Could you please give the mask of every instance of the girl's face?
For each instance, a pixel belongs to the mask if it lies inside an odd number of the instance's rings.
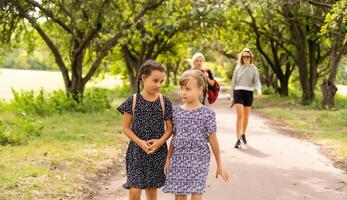
[[[202,67],[204,62],[202,57],[200,57],[196,58],[193,62],[194,68],[197,69],[202,69]]]
[[[199,96],[201,95],[203,91],[203,87],[198,85],[198,83],[196,79],[190,78],[185,85],[181,86],[180,94],[181,100],[184,103],[189,103],[193,102],[197,100],[199,100]]]
[[[248,52],[244,52],[242,55],[242,59],[244,64],[250,64],[251,62],[251,54]]]
[[[150,75],[146,76],[147,75],[142,75],[142,81],[144,85],[143,91],[144,89],[147,93],[151,94],[155,95],[154,94],[158,93],[165,78],[165,72],[162,72],[157,70],[153,70]]]

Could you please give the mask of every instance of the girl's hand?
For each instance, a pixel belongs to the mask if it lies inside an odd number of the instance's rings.
[[[170,165],[170,161],[168,160],[166,160],[164,167],[164,174],[166,175]]]
[[[219,175],[222,176],[222,177],[227,183],[230,179],[230,176],[229,175],[222,167],[218,167],[216,171],[216,177],[217,179]]]
[[[152,154],[158,150],[162,144],[161,145],[160,140],[156,139],[153,139],[146,142],[149,144],[149,150],[147,154]]]
[[[138,145],[144,152],[148,154],[149,150],[149,146],[151,145],[147,144],[149,143],[144,140],[140,140]]]

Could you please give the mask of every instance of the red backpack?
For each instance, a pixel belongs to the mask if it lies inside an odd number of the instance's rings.
[[[219,83],[215,80],[214,81],[214,85],[210,87],[212,87],[213,88],[209,88],[207,92],[208,96],[208,100],[209,104],[213,104],[217,99],[220,89],[220,87]],[[208,70],[206,69],[202,70],[205,72],[208,72]]]

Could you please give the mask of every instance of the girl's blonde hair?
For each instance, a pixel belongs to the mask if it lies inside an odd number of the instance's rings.
[[[201,57],[204,62],[205,62],[205,58],[203,54],[200,52],[198,52],[194,54],[192,58],[189,58],[185,60],[189,62],[190,62],[192,69],[194,66],[194,62],[197,58]]]
[[[205,99],[207,94],[208,88],[208,84],[205,76],[200,70],[190,69],[192,70],[188,70],[183,73],[179,82],[179,84],[181,87],[186,86],[187,82],[191,79],[195,79],[197,82],[198,86],[203,87],[203,99],[201,103],[204,104],[205,104]]]
[[[238,56],[238,59],[237,66],[240,66],[244,64],[242,57],[243,59],[243,53],[247,52],[248,53],[249,53],[251,57],[250,62],[251,65],[253,62],[253,58],[254,56],[252,52],[249,48],[244,48]]]

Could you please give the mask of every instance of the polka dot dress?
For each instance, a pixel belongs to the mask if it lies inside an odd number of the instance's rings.
[[[159,188],[163,186],[165,182],[165,176],[163,170],[168,149],[166,143],[157,150],[154,154],[148,155],[134,142],[130,140],[126,155],[126,161],[127,181],[123,186],[125,189],[136,188],[144,189],[149,188]],[[158,139],[162,137],[165,131],[165,125],[164,120],[172,119],[172,105],[170,101],[167,97],[163,96],[165,108],[165,113],[164,117],[159,97],[156,101],[147,101],[139,92],[137,95],[135,109],[134,113],[132,113],[132,104],[133,96],[127,98],[117,109],[123,114],[125,112],[130,113],[133,117],[132,129],[137,136],[138,137],[143,140]]]

